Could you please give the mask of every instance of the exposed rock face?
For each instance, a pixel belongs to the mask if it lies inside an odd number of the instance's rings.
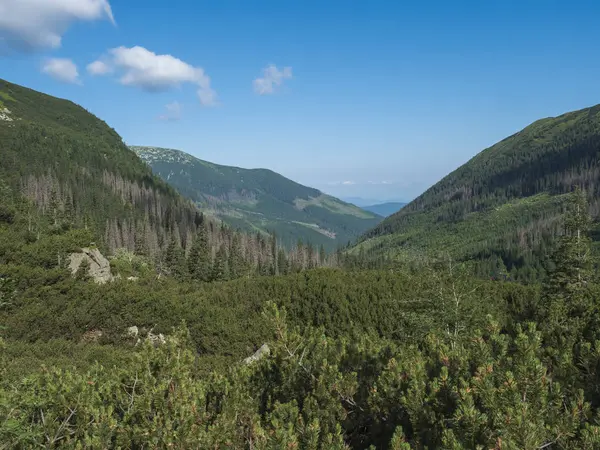
[[[270,354],[270,350],[269,346],[265,343],[251,356],[244,359],[244,364],[249,364],[261,359],[262,358]]]
[[[161,333],[155,334],[151,331],[154,329],[150,329],[146,334],[144,340],[149,341],[152,345],[156,346],[161,345],[166,343],[166,337]],[[139,345],[142,341],[142,335],[144,331],[143,328],[141,332],[137,326],[132,326],[127,328],[126,337],[130,338],[135,340],[135,346]]]
[[[6,121],[8,122],[12,122],[13,120],[10,116],[11,111],[7,108],[1,108],[0,106],[0,120]]]
[[[110,269],[110,262],[102,255],[98,249],[83,248],[80,253],[74,253],[70,255],[70,261],[69,268],[74,276],[77,273],[84,260],[89,263],[89,267],[88,274],[93,278],[96,283],[102,284],[113,280],[113,276]]]
[[[153,332],[149,331],[146,339],[152,343],[155,347],[156,346],[167,343],[166,342],[166,340],[163,334],[161,333],[157,335],[152,333]]]
[[[130,337],[137,338],[139,333],[139,330],[137,326],[132,326],[127,329],[127,335]]]

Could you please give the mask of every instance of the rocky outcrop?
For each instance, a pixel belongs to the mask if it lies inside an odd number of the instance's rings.
[[[10,116],[11,111],[7,108],[4,108],[0,107],[0,120],[10,122],[14,121],[13,120]]]
[[[150,331],[149,331],[146,338],[149,341],[155,346],[161,345],[166,343],[166,339],[164,335],[161,333],[157,334],[159,335],[154,334]]]
[[[70,262],[69,267],[73,275],[77,274],[84,260],[88,263],[88,275],[97,283],[102,284],[113,280],[114,278],[111,272],[109,261],[101,253],[98,249],[83,248],[80,253],[72,253],[69,258]]]
[[[270,354],[270,350],[269,346],[265,343],[252,355],[244,359],[244,364],[249,364],[259,360],[266,356]]]
[[[139,334],[139,330],[137,326],[132,326],[127,329],[127,335],[128,337],[137,338]]]
[[[155,346],[161,345],[166,343],[166,337],[162,333],[156,334],[152,333],[153,328],[146,333],[145,340],[150,342]],[[135,340],[135,344],[136,346],[142,342],[140,329],[136,326],[132,326],[127,328],[126,337]]]

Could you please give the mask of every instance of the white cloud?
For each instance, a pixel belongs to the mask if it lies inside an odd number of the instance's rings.
[[[62,82],[74,84],[81,84],[77,67],[73,61],[69,59],[59,58],[53,58],[45,61],[42,67],[42,72],[45,73]]]
[[[202,68],[193,66],[169,54],[158,55],[140,46],[129,48],[121,46],[110,50],[106,58],[94,62],[87,66],[89,71],[91,66],[96,69],[102,68],[102,73],[96,71],[96,74],[105,74],[112,70],[120,72],[120,84],[137,87],[150,92],[158,92],[167,90],[185,83],[198,85],[197,95],[201,104],[205,106],[215,106],[217,102],[217,94],[211,87],[211,81]]]
[[[348,181],[331,181],[326,183],[329,185],[333,186],[346,185],[344,186],[354,185],[357,183],[354,181],[346,180]]]
[[[182,109],[182,105],[176,101],[169,104],[165,105],[167,112],[163,115],[159,116],[159,119],[168,121],[172,121],[179,120],[181,117]]]
[[[88,73],[92,75],[104,75],[109,73],[113,70],[112,69],[109,65],[104,62],[100,60],[98,60],[88,64],[87,69]]]
[[[260,95],[273,94],[277,87],[281,86],[284,80],[285,79],[292,78],[292,67],[284,67],[281,71],[274,65],[272,64],[263,69],[263,78],[257,78],[253,81],[254,91]]]
[[[13,49],[31,51],[43,48],[57,48],[61,46],[62,37],[72,23],[78,21],[92,21],[102,19],[107,19],[115,23],[110,4],[107,0],[0,0],[0,48],[8,47]]]

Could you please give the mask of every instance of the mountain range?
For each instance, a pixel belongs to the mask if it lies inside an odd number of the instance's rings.
[[[447,254],[463,260],[475,259],[479,260],[492,259],[515,270],[523,268],[527,271],[526,278],[540,276],[543,271],[550,243],[562,229],[561,217],[566,196],[577,185],[585,189],[590,200],[590,212],[597,218],[600,207],[600,105],[539,120],[519,132],[484,150],[363,236],[354,251],[362,251],[374,257],[388,256],[397,259]]]
[[[554,238],[562,232],[561,216],[567,194],[578,184],[587,191],[592,215],[597,218],[600,208],[600,105],[538,121],[485,150],[386,219],[264,169],[246,169],[216,165],[175,150],[145,147],[128,148],[112,128],[76,104],[0,80],[0,137],[3,143],[0,176],[3,192],[22,193],[58,227],[67,225],[94,231],[88,239],[100,243],[110,254],[121,248],[144,249],[152,255],[162,255],[172,241],[187,252],[200,223],[209,223],[213,214],[235,228],[253,232],[254,238],[240,237],[254,266],[263,270],[276,252],[257,252],[267,245],[255,235],[274,232],[285,247],[291,248],[299,239],[331,250],[360,236],[348,254],[363,254],[376,261],[384,257],[404,261],[448,254],[459,260],[481,261],[481,267],[505,267],[527,281],[545,276],[546,262]],[[213,257],[222,245],[224,253],[230,252],[232,234],[217,232],[216,222],[208,227]],[[299,257],[301,267],[318,258]],[[26,232],[36,233],[33,214]]]
[[[274,274],[290,272],[325,264],[325,252],[318,252],[306,242],[286,251],[275,238],[255,233],[241,233],[224,226],[158,176],[127,146],[116,132],[104,122],[73,102],[44,94],[0,79],[0,225],[8,223],[12,236],[0,243],[0,264],[33,258],[36,266],[64,268],[70,251],[86,247],[96,248],[110,256],[131,252],[156,262],[159,272],[183,278],[193,276],[200,280],[227,279],[253,274]]]
[[[174,187],[184,196],[191,199],[204,211],[221,219],[229,225],[246,231],[275,233],[284,245],[294,246],[299,239],[332,250],[357,238],[364,232],[378,224],[383,219],[378,214],[364,210],[310,187],[306,187],[268,169],[249,169],[220,165],[205,161],[178,150],[143,146],[130,146],[132,150],[152,168],[153,172]]]
[[[328,253],[309,244],[286,250],[271,232],[304,221],[288,231],[292,236],[313,223],[316,235],[334,241],[334,226],[351,234],[376,216],[264,169],[250,170],[214,165],[174,150],[126,147],[119,135],[104,122],[73,103],[0,80],[0,420],[1,448],[99,448],[108,446],[122,448],[400,449],[421,448],[600,448],[598,410],[600,315],[594,250],[589,246],[587,204],[580,190],[569,196],[574,184],[585,188],[598,217],[600,107],[540,121],[486,150],[364,235],[357,246]],[[557,244],[559,251],[552,255],[553,270],[538,284],[543,257]],[[481,279],[486,266],[534,285],[511,282],[507,276]],[[211,216],[236,219],[253,233],[237,231]],[[435,264],[439,253],[447,253],[462,264]]]

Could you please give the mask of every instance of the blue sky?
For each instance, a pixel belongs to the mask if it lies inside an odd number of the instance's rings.
[[[248,167],[265,167],[338,196],[409,200],[486,147],[537,119],[600,103],[599,6],[590,1],[389,1],[299,1],[17,0],[0,0],[0,77],[47,93],[73,100],[108,122],[131,144],[177,148],[213,162]],[[94,76],[86,66],[98,60]],[[100,76],[101,68],[112,71]]]

